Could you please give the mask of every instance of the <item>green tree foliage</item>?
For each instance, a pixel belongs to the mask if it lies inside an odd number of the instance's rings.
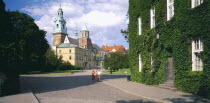
[[[11,31],[10,33],[10,28],[8,15],[6,11],[5,10],[5,5],[3,1],[4,0],[0,0],[0,36],[0,65],[1,65],[0,69],[0,73],[3,78],[1,76],[0,80],[1,80],[0,86],[1,92],[0,96],[5,95],[12,94],[10,93],[15,93],[19,92],[19,75],[17,71],[17,68],[19,66],[15,64],[18,64],[14,62],[18,62],[17,61],[14,50],[15,46],[15,43],[13,42],[11,42],[13,38],[11,38],[12,36]],[[9,39],[10,37],[11,39]],[[16,65],[16,69],[15,67]],[[2,82],[3,81],[5,82]]]
[[[129,68],[129,63],[128,54],[116,53],[110,53],[110,54],[105,56],[105,61],[104,65],[105,63],[105,67],[107,70],[110,66],[110,70],[111,69],[115,71],[120,70],[118,69]]]
[[[51,48],[49,48],[46,54],[46,67],[43,69],[40,70],[43,72],[49,72],[53,71],[66,70],[73,70],[73,69],[77,70],[81,69],[81,67],[73,66],[67,61],[63,61],[62,58],[62,56],[57,57],[59,56],[55,55],[54,51],[51,49]]]
[[[159,84],[165,82],[164,70],[164,66],[166,62],[169,57],[173,57],[173,70],[175,77],[174,84],[175,82],[175,87],[179,90],[196,94],[202,95],[206,97],[210,98],[210,48],[210,28],[209,17],[210,5],[210,0],[206,0],[200,5],[194,8],[191,8],[191,0],[174,0],[174,17],[170,20],[166,22],[166,0],[129,0],[129,24],[128,28],[129,40],[129,52],[131,75],[132,73],[131,80],[147,84]],[[203,71],[192,71],[192,52],[191,41],[199,38],[203,38],[204,49],[201,54],[203,63]],[[155,5],[155,28],[151,29],[149,23],[150,13],[150,9]],[[142,35],[138,35],[138,17],[141,16],[142,20]],[[143,67],[142,68],[142,72],[138,72],[138,58],[139,52],[141,55]],[[160,38],[156,40],[156,34],[160,34]],[[151,65],[151,55],[153,58],[153,65]]]
[[[62,57],[57,57],[57,54],[56,56],[54,52],[50,47],[46,53],[46,67],[40,71],[45,72],[49,72],[57,70],[58,66],[62,64]]]
[[[8,13],[10,20],[11,29],[10,30],[13,34],[12,38],[14,38],[13,42],[15,42],[16,47],[15,54],[17,58],[16,58],[21,66],[23,72],[28,71],[35,70],[43,68],[45,59],[45,54],[47,50],[49,47],[47,40],[45,38],[46,31],[40,30],[38,26],[35,23],[33,18],[26,14],[18,12],[19,11],[11,12],[9,11]]]
[[[24,72],[41,69],[45,67],[45,54],[47,50],[49,47],[48,43],[45,37],[46,32],[42,30],[41,31],[35,23],[34,24],[34,19],[29,16],[29,15],[15,11],[5,11],[5,6],[4,1],[0,0],[0,21],[1,19],[0,28],[0,66],[1,64],[0,72],[6,76],[6,78],[2,86],[2,94],[0,95],[5,95],[18,92],[19,84],[19,74],[20,72]]]

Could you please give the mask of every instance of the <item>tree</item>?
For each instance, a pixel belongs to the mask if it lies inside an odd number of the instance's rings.
[[[110,53],[108,57],[108,55],[105,56],[105,68],[108,69],[106,68],[111,67],[109,68],[115,71],[120,70],[118,69],[129,68],[129,63],[128,54],[116,53]]]
[[[63,61],[62,62],[62,57],[60,56],[61,57],[57,57],[57,55],[55,55],[54,51],[50,48],[49,48],[46,54],[46,67],[40,71],[47,72],[53,71],[57,70],[62,63]]]
[[[25,72],[39,69],[43,68],[45,59],[45,54],[47,50],[49,47],[49,45],[45,37],[46,32],[42,30],[40,30],[38,26],[35,23],[33,18],[26,14],[18,12],[19,11],[8,11],[8,14],[10,22],[10,32],[11,30],[10,40],[12,37],[12,41],[9,43],[15,43],[15,47],[11,47],[13,48],[15,52],[15,56],[18,62],[18,63],[21,67],[21,71]]]
[[[3,1],[4,0],[0,0],[0,23],[0,66],[1,64],[0,72],[6,79],[3,80],[3,83],[1,87],[1,92],[0,97],[2,95],[6,95],[14,93],[17,93],[19,90],[19,73],[21,72],[25,72],[34,70],[38,70],[45,67],[45,61],[46,60],[45,55],[46,52],[49,47],[48,43],[45,37],[46,32],[42,30],[41,31],[35,23],[34,24],[34,19],[29,16],[29,15],[15,11],[5,11],[5,5]]]

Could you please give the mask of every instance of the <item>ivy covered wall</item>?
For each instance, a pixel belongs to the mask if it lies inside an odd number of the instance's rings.
[[[128,28],[129,42],[129,57],[130,61],[131,77],[132,81],[140,82],[151,85],[156,85],[164,83],[165,79],[164,72],[164,65],[166,62],[167,58],[172,57],[173,59],[173,65],[174,81],[175,87],[179,90],[192,93],[201,95],[210,98],[210,5],[210,0],[206,0],[200,5],[194,8],[191,8],[191,0],[174,0],[174,17],[170,20],[166,22],[166,0],[129,0],[129,24]],[[203,71],[192,71],[192,50],[191,41],[199,38],[203,39],[204,48],[202,53]],[[152,6],[155,6],[155,27],[152,29],[150,29],[150,10]],[[140,16],[142,20],[142,35],[138,35],[138,17]],[[139,53],[141,54],[142,62],[143,65],[140,73],[138,69]],[[156,34],[160,35],[160,39],[156,39]],[[150,64],[151,60],[151,55],[153,59],[153,65]]]

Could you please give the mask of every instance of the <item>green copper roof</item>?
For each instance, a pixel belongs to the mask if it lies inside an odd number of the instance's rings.
[[[74,44],[64,43],[61,44],[57,46],[59,47],[56,48],[70,48],[75,47],[83,49],[86,49],[84,48]]]
[[[84,23],[82,30],[83,31],[88,31],[87,27]]]
[[[62,48],[75,47],[80,47],[77,45],[67,43],[63,43],[59,45],[58,48]]]

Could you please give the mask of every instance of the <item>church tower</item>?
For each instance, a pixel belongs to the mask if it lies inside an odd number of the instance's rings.
[[[89,37],[89,32],[85,24],[84,23],[82,30],[80,32],[81,38],[79,40],[79,46],[89,49],[92,49],[92,43],[90,38]]]
[[[53,46],[57,46],[64,42],[64,40],[67,35],[66,21],[64,20],[63,16],[63,12],[61,7],[60,7],[57,12],[58,16],[54,18],[54,26],[52,36],[53,34]]]
[[[78,39],[77,40],[79,39],[77,31],[77,28],[75,28],[75,34],[74,32],[75,36],[74,34],[74,39]]]

